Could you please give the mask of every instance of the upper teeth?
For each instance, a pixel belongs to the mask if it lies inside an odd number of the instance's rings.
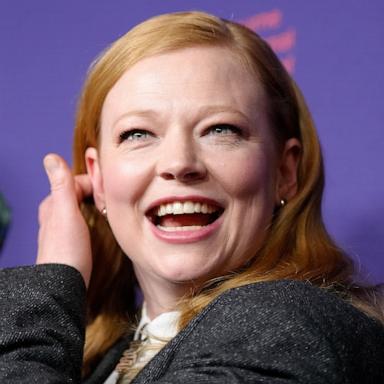
[[[214,212],[218,210],[218,208],[214,206],[204,203],[195,202],[189,201],[184,202],[176,202],[165,204],[160,205],[157,209],[156,214],[158,216],[163,216],[169,214],[177,215],[180,214],[185,214],[200,213],[209,214]]]

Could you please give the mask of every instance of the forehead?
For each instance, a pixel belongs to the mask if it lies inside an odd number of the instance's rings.
[[[191,47],[149,57],[141,60],[126,71],[110,90],[104,103],[102,114],[102,122],[131,109],[166,108],[170,110],[175,107],[183,106],[190,109],[213,105],[231,106],[243,113],[252,114],[264,109],[265,105],[265,96],[260,82],[255,74],[245,67],[244,62],[229,49],[220,47]]]

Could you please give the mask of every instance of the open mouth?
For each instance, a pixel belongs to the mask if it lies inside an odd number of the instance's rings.
[[[185,231],[198,230],[211,224],[221,216],[224,210],[223,208],[209,203],[189,201],[175,201],[168,203],[162,204],[151,209],[147,214],[147,216],[153,224],[162,230],[171,232],[176,231]]]

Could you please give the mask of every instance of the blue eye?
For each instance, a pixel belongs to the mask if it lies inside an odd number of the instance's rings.
[[[237,127],[230,124],[219,124],[212,126],[209,130],[209,134],[216,135],[224,135],[222,136],[229,135],[241,135],[241,130]]]
[[[140,129],[134,129],[122,132],[119,136],[119,141],[120,143],[126,140],[131,141],[137,141],[144,140],[151,136],[150,132]]]

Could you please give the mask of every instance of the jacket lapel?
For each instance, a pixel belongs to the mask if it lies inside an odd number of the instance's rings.
[[[133,335],[128,336],[130,337],[121,338],[110,348],[96,368],[88,378],[84,379],[83,384],[103,384],[112,372],[116,366],[120,359],[124,351],[128,347]]]

